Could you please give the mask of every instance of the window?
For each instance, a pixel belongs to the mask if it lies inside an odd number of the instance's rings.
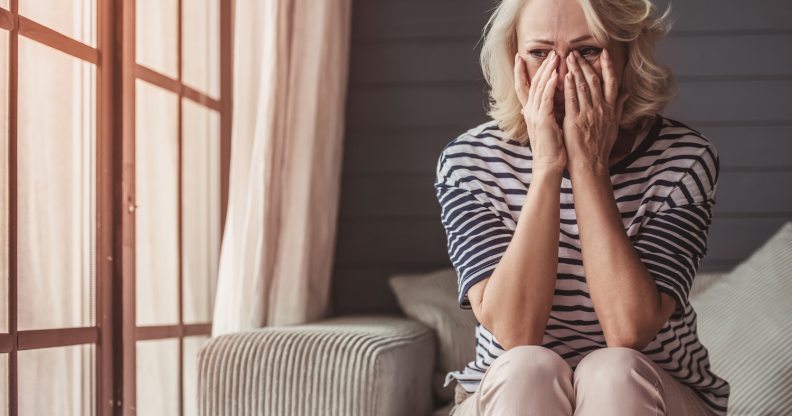
[[[197,415],[197,351],[211,332],[212,309],[227,191],[231,111],[231,6],[229,0],[64,0],[53,2],[30,0],[0,0],[0,221],[0,416],[38,414],[79,415],[143,414],[148,415]]]

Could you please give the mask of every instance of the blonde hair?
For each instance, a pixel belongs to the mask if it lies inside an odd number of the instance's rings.
[[[646,128],[654,118],[654,114],[661,111],[676,94],[676,84],[671,70],[657,62],[652,53],[655,44],[667,34],[671,26],[667,20],[671,10],[670,4],[661,16],[655,17],[655,6],[648,0],[578,0],[582,7],[586,19],[595,39],[605,45],[611,40],[626,44],[627,60],[621,90],[631,94],[624,105],[620,128],[629,132],[636,133]],[[517,51],[517,38],[516,29],[520,13],[527,0],[502,0],[490,17],[483,30],[484,38],[480,58],[480,63],[484,77],[489,86],[489,108],[487,114],[496,121],[506,137],[525,145],[528,141],[527,128],[521,112],[521,106],[514,87],[514,58]]]

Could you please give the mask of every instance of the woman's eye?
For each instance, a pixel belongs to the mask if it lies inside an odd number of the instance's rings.
[[[582,57],[591,58],[598,56],[601,52],[603,48],[591,47],[585,47],[578,50]]]
[[[529,55],[536,58],[542,59],[547,57],[548,51],[546,50],[529,50]]]

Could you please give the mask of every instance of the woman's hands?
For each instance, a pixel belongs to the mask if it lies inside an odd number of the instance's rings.
[[[609,157],[618,136],[623,107],[628,95],[624,94],[617,97],[618,86],[612,61],[607,49],[602,49],[602,80],[597,74],[586,59],[582,58],[577,51],[571,52],[566,59],[568,71],[564,81],[565,101],[565,117],[563,123],[563,134],[569,162],[570,170],[582,167],[588,169],[603,169],[607,173],[609,166]]]
[[[559,63],[559,57],[552,50],[529,83],[527,69],[523,60],[517,52],[515,56],[514,74],[515,84],[515,89],[522,107],[522,114],[526,123],[533,160],[534,169],[548,169],[563,170],[567,162],[567,155],[561,128],[556,121],[553,109],[553,99],[558,81],[557,67]]]

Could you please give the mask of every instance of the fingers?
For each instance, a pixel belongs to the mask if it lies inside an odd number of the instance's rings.
[[[558,80],[558,72],[557,68],[554,68],[546,84],[542,93],[541,101],[539,107],[540,114],[552,114],[553,110],[553,98],[555,93]]]
[[[528,85],[527,74],[524,63],[518,52],[515,56],[514,70],[515,90],[522,107],[523,107],[527,104],[528,96]]]
[[[602,62],[603,84],[605,101],[612,106],[618,103],[615,102],[617,96],[618,86],[613,65],[609,51],[607,49],[603,49],[601,56],[602,56]]]
[[[529,87],[527,93],[527,98],[526,105],[530,106],[532,102],[532,98],[536,89],[537,89],[539,84],[538,80],[542,72],[545,67],[544,61],[533,77],[529,77]],[[523,67],[527,70],[525,70],[526,77],[528,77],[527,67],[523,63]]]
[[[583,112],[591,107],[591,101],[588,83],[576,58],[574,52],[567,55],[567,62],[569,70],[572,73],[573,89],[576,93],[577,100],[579,111]]]
[[[534,77],[536,80],[536,87],[533,91],[532,101],[538,106],[541,104],[541,98],[547,88],[547,83],[552,75],[552,71],[557,67],[558,59],[555,51],[551,51],[548,56],[542,64],[542,68],[540,68],[541,74]]]
[[[565,112],[566,116],[570,116],[577,115],[579,111],[579,106],[576,89],[575,88],[574,78],[571,71],[568,71],[565,77],[564,82],[565,108]]]
[[[528,92],[528,103],[529,105],[533,103],[533,99],[536,94],[536,90],[540,89],[540,81],[542,76],[547,69],[550,59],[549,59],[552,53],[544,60],[537,71],[531,79],[531,87]]]
[[[600,78],[591,66],[589,62],[580,55],[578,51],[573,51],[576,59],[575,60],[578,65],[581,69],[586,81],[588,85],[588,90],[590,94],[592,103],[597,103],[602,101],[602,82]]]

